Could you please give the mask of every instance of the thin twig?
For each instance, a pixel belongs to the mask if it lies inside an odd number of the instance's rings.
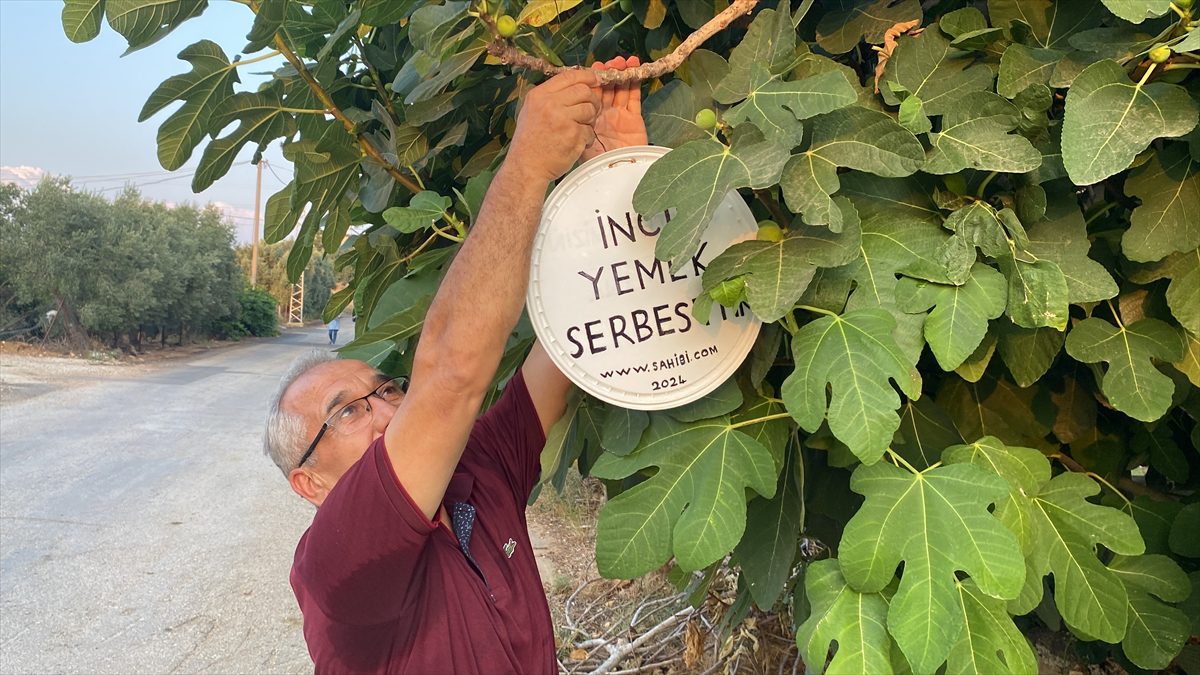
[[[648,600],[642,603],[635,611],[630,621],[630,628],[635,627],[640,619],[641,611],[662,605],[668,605],[674,602],[679,602],[687,597],[685,593],[681,593],[676,595],[666,597],[655,600]]]
[[[758,189],[753,192],[759,200],[768,210],[780,226],[786,227],[790,224],[792,219],[768,190],[762,189]]]
[[[668,666],[680,661],[682,657],[678,656],[673,658],[658,662],[640,665],[637,668],[613,671],[609,672],[608,675],[630,675],[652,671],[653,669]]]
[[[326,108],[330,114],[342,123],[347,132],[355,136],[364,152],[383,167],[392,178],[415,194],[421,191],[418,185],[402,173],[400,169],[386,160],[365,135],[358,132],[356,124],[337,106],[328,93],[316,80],[300,59],[287,45],[282,36],[277,33],[275,37],[276,47],[284,56]]]
[[[1071,457],[1061,452],[1056,452],[1050,455],[1050,457],[1057,460],[1065,466],[1070,471],[1078,473],[1087,473],[1087,469],[1086,469]]]
[[[410,261],[423,251],[439,237],[436,233],[429,236],[424,242],[408,255],[397,262],[405,263]]]
[[[393,120],[399,122],[400,118],[395,108],[391,98],[385,88],[378,71],[372,62],[366,57],[364,44],[357,34],[352,34],[351,38],[362,56],[362,61],[366,66],[371,77],[375,89],[384,103],[385,107],[391,115]]]
[[[566,615],[569,619],[572,606],[577,596],[587,587],[591,584],[607,580],[599,578],[593,578],[580,585],[567,599],[564,610]]]
[[[1120,477],[1117,482],[1117,487],[1136,496],[1145,496],[1160,501],[1172,501],[1172,496],[1140,483],[1134,481],[1127,477]],[[1096,476],[1071,457],[1061,452],[1056,452],[1049,455],[1049,457],[1058,461],[1070,471],[1091,476]]]
[[[677,48],[663,58],[635,67],[619,71],[605,70],[597,73],[600,84],[613,84],[644,80],[660,77],[679,68],[689,55],[716,33],[726,28],[737,18],[750,12],[759,0],[735,0],[731,5],[687,37]],[[504,63],[513,67],[534,70],[549,75],[580,68],[580,66],[554,66],[544,59],[527,54],[519,50],[509,41],[499,37],[498,33],[494,33],[493,40],[489,43],[488,52]],[[489,28],[495,27],[489,23]]]

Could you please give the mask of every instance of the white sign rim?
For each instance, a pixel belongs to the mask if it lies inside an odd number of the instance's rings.
[[[552,333],[539,292],[541,281],[538,265],[548,231],[547,225],[563,206],[567,199],[596,168],[618,161],[634,159],[657,159],[671,150],[667,147],[646,145],[626,147],[606,152],[580,165],[558,184],[546,199],[532,251],[526,306],[535,334],[558,369],[585,392],[605,402],[629,409],[651,411],[675,408],[702,398],[724,383],[747,358],[760,332],[761,322],[753,317],[733,348],[732,354],[721,361],[721,366],[706,374],[702,380],[695,380],[693,385],[656,392],[634,393],[601,381],[576,363]],[[753,214],[737,192],[731,190],[720,206],[729,206],[736,211],[741,211],[746,220],[754,222]]]

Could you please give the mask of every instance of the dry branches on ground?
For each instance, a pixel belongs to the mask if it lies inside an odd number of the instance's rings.
[[[690,589],[679,592],[664,579],[643,588],[631,588],[630,583],[595,578],[578,586],[566,600],[558,627],[566,657],[560,660],[560,672],[569,675],[631,675],[635,673],[719,673],[803,672],[791,633],[790,621],[775,615],[754,614],[724,637],[718,630],[736,595],[736,573],[723,566],[711,583],[703,601],[695,608],[689,602]]]

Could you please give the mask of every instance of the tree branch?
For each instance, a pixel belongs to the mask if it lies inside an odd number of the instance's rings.
[[[640,66],[619,71],[606,70],[597,73],[600,84],[615,84],[656,78],[676,70],[690,54],[716,33],[726,28],[736,19],[752,10],[759,0],[735,0],[731,5],[690,35],[672,52],[660,59]],[[491,17],[481,17],[494,36],[487,51],[504,63],[513,67],[538,71],[549,75],[580,68],[581,66],[558,67],[551,64],[544,59],[528,55],[518,49],[510,42],[499,36]]]
[[[330,96],[315,79],[296,54],[288,46],[279,34],[275,35],[275,43],[278,50],[304,80],[332,116],[343,124],[347,132],[355,136],[364,153],[382,166],[395,181],[403,185],[414,194],[421,191],[418,185],[402,173],[400,169],[386,160],[379,151],[363,134],[359,133],[356,126],[334,102]]]
[[[792,219],[777,201],[773,197],[769,191],[765,189],[759,189],[754,191],[754,193],[761,203],[766,207],[773,217],[781,227],[788,227],[791,223]]]
[[[1117,487],[1136,496],[1145,496],[1158,501],[1175,501],[1172,496],[1140,483],[1134,481],[1125,475],[1117,479]],[[1050,454],[1049,457],[1059,461],[1064,467],[1070,471],[1087,475],[1093,474],[1071,457],[1060,451]]]

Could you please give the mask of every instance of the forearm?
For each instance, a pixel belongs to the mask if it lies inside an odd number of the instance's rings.
[[[478,218],[446,275],[426,318],[414,364],[413,380],[418,382],[424,373],[437,374],[448,380],[447,385],[482,394],[492,379],[508,337],[522,310],[528,280],[529,260],[547,186],[547,182],[528,176],[519,157],[510,156],[497,173],[487,193]]]
[[[566,172],[585,146],[600,103],[589,88],[596,84],[594,74],[574,70],[555,77],[527,92],[507,158],[492,182],[475,223],[444,278],[427,315],[413,363],[412,384],[387,427],[385,441],[392,468],[400,484],[427,517],[435,518],[448,484],[468,440],[478,409],[498,366],[507,338],[519,318],[527,285],[530,254],[548,183]]]

